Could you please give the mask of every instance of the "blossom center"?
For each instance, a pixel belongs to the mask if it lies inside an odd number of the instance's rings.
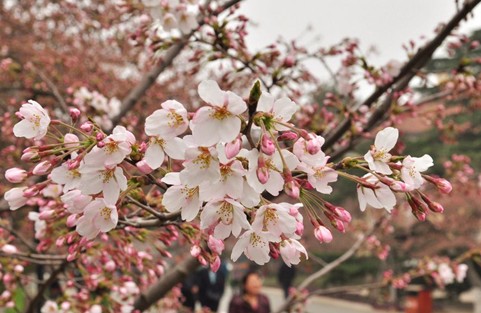
[[[108,155],[110,155],[114,153],[119,150],[118,142],[112,140],[105,144],[105,151],[106,151]]]
[[[391,156],[386,150],[382,149],[380,149],[373,153],[373,159],[378,161],[387,162],[390,160]]]
[[[273,224],[277,224],[279,217],[275,209],[267,208],[264,214],[263,225],[263,230],[267,232],[267,228],[268,224],[272,223]]]
[[[100,210],[100,215],[105,221],[109,220],[111,215],[112,209],[108,207],[105,207]]]
[[[183,116],[179,114],[173,110],[171,110],[167,115],[167,116],[169,119],[168,126],[171,127],[178,127],[182,125],[183,125],[184,121]]]
[[[103,183],[107,183],[113,178],[114,174],[114,170],[106,169],[103,173]]]
[[[201,154],[198,155],[193,161],[194,164],[199,165],[201,169],[206,169],[210,167],[211,160],[211,156],[209,152],[201,148],[198,149],[201,150]]]
[[[265,246],[265,242],[262,240],[260,236],[255,233],[251,233],[250,238],[250,244],[254,247],[261,246]]]
[[[233,219],[233,205],[227,202],[223,202],[217,211],[217,215],[219,216],[223,224],[229,225],[232,223]]]
[[[213,118],[219,120],[223,120],[231,116],[232,114],[228,111],[226,106],[222,106],[224,107],[216,107],[212,108],[215,110],[209,115]]]

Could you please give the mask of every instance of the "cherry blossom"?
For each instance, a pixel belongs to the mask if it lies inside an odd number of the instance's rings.
[[[364,158],[368,163],[370,169],[379,173],[388,175],[392,173],[392,171],[387,163],[391,160],[391,154],[388,152],[393,149],[396,144],[399,135],[399,131],[395,128],[391,127],[387,127],[379,132],[376,136],[374,145],[370,148],[372,149],[364,155]]]
[[[4,199],[8,202],[10,209],[11,210],[16,210],[26,204],[28,199],[24,196],[24,193],[27,189],[27,187],[16,187],[18,188],[13,188],[7,191],[4,195]]]
[[[122,168],[118,167],[108,168],[110,167],[92,167],[84,163],[79,170],[81,174],[81,180],[78,188],[84,195],[95,195],[102,192],[106,201],[111,204],[115,204],[119,197],[120,191],[123,191],[127,189],[127,179],[123,173]]]
[[[424,182],[421,172],[425,171],[430,167],[434,165],[432,157],[427,154],[419,158],[408,156],[402,161],[401,177],[404,182],[413,188],[416,189],[420,188]]]
[[[108,167],[114,166],[120,163],[130,154],[132,149],[131,146],[136,143],[134,135],[123,126],[116,126],[113,130],[112,134],[108,136],[101,141],[102,149],[96,146],[86,155],[84,160],[86,164],[97,166],[102,164]]]
[[[65,162],[59,167],[53,169],[51,173],[51,177],[52,181],[58,184],[64,185],[63,189],[65,193],[70,190],[78,188],[80,184],[81,179],[79,170],[76,168],[69,169],[69,163]]]
[[[118,220],[118,216],[117,209],[114,205],[110,204],[102,198],[98,198],[85,207],[83,216],[78,220],[76,230],[80,235],[85,237],[90,240],[96,237],[99,232],[107,232],[113,229],[117,224]]]
[[[266,92],[262,92],[257,105],[257,111],[260,112],[268,113],[268,115],[264,115],[263,121],[264,125],[269,129],[271,125],[275,130],[281,131],[288,130],[290,129],[282,124],[288,123],[291,119],[294,113],[296,113],[299,108],[299,106],[289,98],[285,97],[275,100],[275,97]]]
[[[286,265],[290,267],[293,265],[299,264],[301,260],[301,254],[304,254],[305,257],[308,258],[307,252],[304,246],[298,241],[294,239],[287,239],[280,242],[280,247],[279,251],[282,258]]]
[[[216,82],[211,80],[200,82],[198,89],[199,96],[210,106],[204,106],[197,110],[190,124],[194,140],[198,145],[205,146],[210,146],[222,142],[231,142],[238,136],[241,125],[241,120],[238,116],[246,111],[247,106],[242,98],[230,91],[222,91]]]
[[[269,262],[270,258],[269,251],[270,251],[269,244],[269,234],[265,232],[258,233],[253,230],[248,230],[241,235],[238,240],[234,246],[232,251],[231,258],[235,263],[243,252],[247,258],[255,262],[259,265],[263,265],[268,262]]]
[[[367,205],[371,206],[378,209],[384,208],[390,213],[396,204],[396,198],[394,194],[388,186],[380,182],[373,174],[368,174],[363,177],[367,182],[375,185],[375,189],[365,187],[360,184],[357,185],[357,193],[361,211],[365,210]]]
[[[15,136],[20,137],[24,137],[30,139],[34,139],[38,140],[43,138],[47,134],[49,125],[51,121],[49,116],[46,110],[37,102],[33,100],[29,100],[28,103],[23,104],[18,113],[22,119],[21,121],[14,125],[13,131]]]
[[[168,100],[161,104],[162,109],[157,110],[147,117],[145,123],[145,133],[149,136],[160,137],[164,139],[171,139],[184,133],[188,127],[188,121],[187,112],[184,106],[180,102],[173,100]]]
[[[279,237],[284,234],[289,237],[293,235],[296,230],[296,219],[289,213],[288,209],[284,206],[279,204],[271,203],[272,204],[263,205],[257,210],[255,218],[252,224],[252,229],[257,232],[261,232],[264,231],[275,237]]]
[[[228,198],[218,200],[213,200],[206,203],[201,213],[201,221],[200,225],[201,229],[214,228],[213,236],[219,239],[225,239],[232,233],[235,237],[239,236],[242,229],[250,229],[251,227],[244,212],[244,207],[238,202]]]
[[[202,202],[199,197],[199,188],[197,187],[190,188],[185,185],[181,184],[179,173],[168,173],[161,181],[165,183],[171,185],[166,191],[162,199],[162,205],[170,212],[176,212],[180,210],[182,219],[189,222],[193,220],[197,215],[202,206]]]

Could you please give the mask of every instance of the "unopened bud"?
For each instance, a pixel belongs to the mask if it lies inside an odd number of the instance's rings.
[[[300,187],[298,182],[294,180],[289,180],[291,181],[286,182],[284,187],[284,191],[285,191],[287,195],[295,199],[298,199],[300,195]]]
[[[289,141],[296,140],[298,137],[299,136],[295,133],[291,131],[285,131],[287,132],[283,132],[279,137],[278,135],[278,141]]]
[[[208,246],[211,251],[219,255],[221,254],[224,249],[224,243],[222,240],[218,239],[211,235],[210,234],[208,241]]]
[[[232,159],[233,158],[238,154],[240,150],[242,145],[242,141],[240,137],[237,137],[234,141],[230,142],[227,143],[225,147],[225,154],[228,159]]]
[[[314,234],[317,240],[319,240],[320,243],[327,243],[331,242],[333,238],[332,234],[329,229],[322,225],[320,225],[314,230]]]
[[[23,153],[21,157],[21,160],[25,162],[35,162],[39,160],[39,154],[37,149],[28,148],[24,150],[23,149]]]
[[[87,133],[90,133],[91,132],[93,128],[93,124],[90,122],[87,122],[83,123],[80,127],[81,130]]]
[[[351,222],[352,218],[350,213],[348,211],[341,207],[335,207],[334,212],[340,220],[347,223]]]
[[[66,221],[67,228],[68,227],[74,227],[76,225],[77,221],[77,214],[73,214],[69,216],[68,217]]]
[[[9,244],[5,244],[2,248],[1,250],[6,254],[13,254],[18,252],[17,248],[13,245]]]
[[[64,143],[68,144],[77,143],[79,142],[79,138],[75,134],[69,133],[64,136]]]
[[[269,155],[269,156],[274,154],[276,150],[275,144],[274,143],[269,135],[265,134],[263,134],[261,140],[261,150],[264,154]]]
[[[199,256],[201,253],[201,248],[197,245],[193,245],[195,246],[192,246],[190,250],[190,255],[191,253],[192,257],[199,257]]]
[[[26,171],[22,169],[18,168],[10,168],[12,169],[8,169],[5,173],[5,177],[9,182],[14,183],[19,183],[24,181],[28,175]]]
[[[35,166],[32,172],[35,175],[44,175],[48,173],[52,166],[51,162],[49,161],[44,161]]]
[[[76,122],[80,116],[81,113],[79,109],[75,108],[69,108],[69,114],[72,119],[73,122]]]
[[[220,267],[221,263],[221,260],[219,256],[217,255],[214,260],[210,265],[211,271],[215,273],[216,272],[217,272]]]
[[[39,220],[48,220],[55,216],[55,210],[45,210],[41,212],[40,213],[38,216]]]

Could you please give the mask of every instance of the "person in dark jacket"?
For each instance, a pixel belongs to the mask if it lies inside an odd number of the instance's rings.
[[[295,278],[296,273],[296,269],[292,264],[291,267],[287,266],[283,261],[279,269],[278,276],[278,280],[284,292],[284,296],[286,300],[287,299],[289,295],[289,290],[292,285]]]
[[[230,303],[229,308],[229,313],[269,313],[271,312],[269,299],[265,295],[261,293],[262,283],[260,275],[256,272],[251,271],[246,274],[242,280],[242,293],[233,297]]]
[[[196,284],[198,291],[198,299],[202,307],[207,307],[213,312],[217,312],[219,304],[224,292],[226,280],[226,271],[220,269],[215,273],[208,268],[202,268],[197,274]]]

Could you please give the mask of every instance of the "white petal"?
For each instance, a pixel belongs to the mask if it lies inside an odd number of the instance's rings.
[[[224,102],[225,92],[221,90],[217,83],[218,82],[216,82],[212,80],[207,80],[201,82],[198,87],[198,93],[201,99],[205,101],[206,103],[217,106],[223,106]]]
[[[258,101],[257,107],[257,111],[262,112],[271,112],[273,108],[274,102],[274,97],[268,93],[263,91]]]
[[[35,137],[36,136],[38,131],[28,120],[24,119],[14,125],[13,131],[15,136],[18,137],[22,137],[30,139]]]
[[[162,148],[159,144],[152,142],[151,142],[147,148],[144,157],[145,161],[150,168],[155,169],[159,168],[162,164],[164,162],[165,154]]]
[[[383,150],[387,152],[394,148],[397,142],[399,136],[399,132],[398,129],[391,127],[387,127],[379,132],[376,136],[375,141],[375,147],[379,150]]]

